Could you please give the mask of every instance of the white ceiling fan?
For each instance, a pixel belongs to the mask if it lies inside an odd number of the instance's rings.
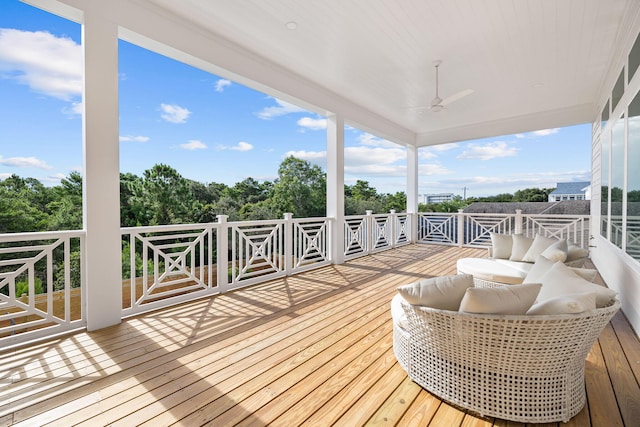
[[[443,99],[439,95],[439,77],[438,70],[439,72],[439,67],[443,62],[440,60],[436,60],[434,63],[436,73],[436,77],[435,96],[430,105],[429,110],[433,112],[439,112],[446,108],[446,106],[467,96],[473,93],[475,91],[472,89],[466,89],[456,93]]]

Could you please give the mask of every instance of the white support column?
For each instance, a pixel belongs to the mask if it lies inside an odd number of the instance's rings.
[[[327,217],[332,218],[333,222],[331,237],[331,261],[335,264],[340,264],[344,263],[344,161],[344,120],[341,116],[333,115],[329,115],[327,122],[327,205]]]
[[[84,18],[84,24],[82,28],[82,41],[84,58],[83,125],[83,154],[84,160],[83,183],[83,220],[86,233],[86,309],[87,329],[90,331],[117,324],[121,321],[122,305],[121,245],[120,222],[119,171],[118,66],[118,28],[114,23],[106,21],[97,12],[86,12]]]
[[[415,145],[409,144],[407,146],[407,211],[409,223],[409,236],[410,242],[414,243],[418,241],[418,169],[418,149]]]

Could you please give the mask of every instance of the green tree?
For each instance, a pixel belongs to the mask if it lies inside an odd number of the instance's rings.
[[[140,226],[149,224],[151,214],[151,210],[145,206],[144,187],[144,181],[142,178],[130,173],[121,174],[120,175],[120,208],[121,226],[128,227]]]
[[[512,200],[515,202],[547,202],[549,193],[554,190],[550,188],[543,189],[537,188],[528,188],[523,190],[519,190],[514,193]]]
[[[162,164],[157,164],[151,169],[145,171],[143,187],[144,191],[144,205],[149,211],[149,225],[157,225],[187,223],[193,222],[194,214],[192,213],[201,211],[198,203],[194,198],[188,180],[183,177],[172,167]]]
[[[48,189],[38,181],[32,178],[22,178],[16,175],[12,175],[4,180],[0,181],[0,233],[40,231],[49,229],[48,224],[49,219],[46,205],[51,201],[51,195]]]
[[[272,199],[273,210],[279,218],[284,212],[291,212],[296,217],[310,217],[325,216],[326,210],[326,176],[321,168],[306,161],[289,156],[281,164],[278,171],[278,178],[274,184]]]
[[[376,189],[370,186],[369,181],[357,180],[355,184],[351,187],[350,192],[351,197],[357,200],[369,200],[376,199],[378,196]]]
[[[83,228],[82,207],[83,183],[82,176],[77,172],[72,172],[68,177],[61,180],[61,184],[53,188],[54,200],[47,205],[48,211],[50,212],[48,230],[62,230],[79,229]]]

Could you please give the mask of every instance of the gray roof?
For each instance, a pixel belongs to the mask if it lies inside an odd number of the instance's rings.
[[[554,195],[558,195],[565,194],[569,195],[584,194],[584,189],[590,185],[590,182],[586,181],[581,182],[569,182],[557,183],[556,189],[549,194]]]

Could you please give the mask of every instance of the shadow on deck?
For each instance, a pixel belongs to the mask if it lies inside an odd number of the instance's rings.
[[[359,425],[480,426],[521,424],[479,417],[448,405],[410,381],[393,356],[389,304],[397,286],[424,277],[455,273],[456,259],[471,256],[486,256],[486,250],[426,245],[411,245],[278,280],[130,318],[113,327],[90,333],[84,332],[0,354],[0,425],[76,425],[203,425],[290,426]],[[588,405],[566,425],[585,426],[635,425],[640,418],[640,343],[621,313],[617,314],[591,351],[586,366]]]

